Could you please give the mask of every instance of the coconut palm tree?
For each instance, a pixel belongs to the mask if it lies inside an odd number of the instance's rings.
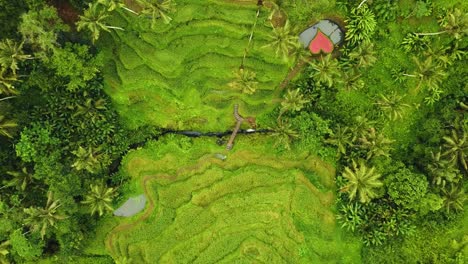
[[[321,59],[310,63],[313,70],[310,76],[316,80],[316,82],[323,83],[330,87],[334,84],[335,80],[340,78],[341,74],[339,64],[337,60],[332,58],[330,54]]]
[[[98,154],[99,150],[91,147],[86,148],[86,149],[80,146],[77,150],[71,152],[77,157],[75,161],[72,165],[72,167],[79,171],[81,170],[85,170],[93,174],[98,172],[101,168],[101,162],[99,161],[100,155]]]
[[[440,149],[435,153],[431,151],[431,162],[427,166],[427,170],[432,179],[432,184],[440,187],[444,189],[447,183],[454,183],[458,181],[460,177],[459,171],[457,169],[451,161],[444,158]]]
[[[235,78],[230,84],[229,82],[229,86],[237,90],[241,90],[244,93],[248,94],[252,94],[256,91],[258,84],[256,80],[256,73],[248,69],[241,67],[238,71],[234,72]]]
[[[300,45],[298,36],[296,35],[294,31],[290,25],[288,20],[283,27],[273,27],[270,37],[270,43],[262,47],[271,47],[275,50],[275,54],[277,57],[281,56],[285,61],[288,60],[289,56],[292,51],[297,50],[299,45]]]
[[[274,131],[270,135],[275,138],[275,147],[279,146],[283,146],[285,149],[290,150],[291,148],[291,142],[295,139],[299,137],[299,135],[296,131],[292,129],[290,124],[282,121],[278,121],[277,123],[277,127],[271,129]]]
[[[460,211],[463,210],[464,204],[466,199],[466,195],[465,195],[463,186],[457,186],[453,184],[451,184],[450,190],[442,189],[442,196],[444,200],[444,204],[443,205],[445,209],[447,214],[449,214],[452,210],[456,211]]]
[[[376,122],[368,119],[367,117],[361,116],[356,116],[354,121],[355,121],[352,127],[351,126],[351,131],[353,135],[353,137],[352,141],[354,141],[360,138],[362,138],[366,137],[369,133],[370,129],[374,126]]]
[[[141,6],[143,8],[141,12],[142,15],[150,15],[152,19],[151,28],[155,28],[154,27],[158,19],[161,18],[165,24],[169,24],[172,20],[172,18],[166,14],[174,11],[175,7],[175,2],[172,0],[136,0]]]
[[[15,186],[18,190],[25,191],[28,184],[32,181],[33,175],[29,173],[25,167],[23,167],[21,171],[7,171],[7,174],[13,177],[13,179],[9,180],[6,186]]]
[[[308,101],[308,100],[304,99],[303,95],[300,93],[300,89],[297,89],[293,90],[288,90],[288,91],[283,100],[281,103],[281,107],[280,114],[278,118],[279,119],[283,113],[284,113],[288,111],[296,112],[301,110]]]
[[[402,102],[404,98],[396,93],[394,92],[393,92],[388,95],[380,94],[381,99],[377,101],[376,105],[378,105],[385,114],[390,120],[396,120],[400,118],[402,118],[403,114],[405,108],[409,108],[411,106],[410,105]]]
[[[18,125],[15,121],[6,119],[6,117],[2,115],[0,115],[0,136],[4,136],[9,138],[13,138],[13,135],[12,130],[18,126]]]
[[[112,200],[116,195],[116,189],[111,187],[110,188],[101,183],[99,184],[90,184],[90,190],[86,196],[84,201],[81,203],[89,205],[90,209],[91,215],[98,213],[100,217],[107,211],[111,212],[114,210],[111,206]]]
[[[333,131],[330,136],[325,142],[332,145],[336,146],[341,154],[345,155],[346,153],[346,148],[352,144],[352,140],[353,136],[349,127],[342,127],[342,126],[338,124],[336,128]]]
[[[468,14],[457,8],[447,12],[446,16],[440,19],[439,22],[440,26],[445,30],[431,33],[415,33],[420,36],[431,35],[437,35],[447,33],[453,35],[455,39],[459,40],[463,38],[464,36],[468,34]]]
[[[412,57],[417,67],[416,71],[412,74],[403,74],[406,76],[415,78],[419,79],[418,86],[414,89],[417,93],[421,87],[426,87],[431,90],[435,90],[439,88],[439,85],[446,76],[446,73],[440,65],[433,63],[432,57],[428,57],[423,61],[419,61],[416,57]]]
[[[104,9],[101,9],[97,3],[90,3],[85,11],[83,16],[79,16],[80,20],[76,23],[78,32],[82,30],[82,29],[86,29],[92,33],[92,39],[93,43],[99,39],[101,29],[110,33],[110,29],[125,30],[120,27],[110,26],[105,24],[104,20],[109,16]]]
[[[371,66],[378,60],[375,56],[374,46],[371,42],[364,43],[351,52],[350,51],[349,56],[352,60],[357,61],[357,63],[358,67],[362,67],[363,68]]]
[[[346,91],[357,90],[364,88],[365,84],[361,77],[361,75],[355,68],[351,68],[343,73],[343,78],[339,79],[340,86],[342,86]]]
[[[468,171],[468,138],[467,131],[463,127],[461,136],[458,135],[457,131],[453,130],[451,132],[451,136],[444,136],[443,138],[445,142],[444,147],[445,151],[442,155],[447,157],[455,164],[458,162],[465,171]]]
[[[16,75],[7,73],[6,69],[0,67],[0,96],[1,94],[10,95],[15,95],[19,93],[18,92],[15,88],[13,83],[17,81],[17,77]]]
[[[57,213],[59,206],[60,208],[59,200],[53,200],[53,196],[51,192],[48,192],[48,195],[46,205],[44,208],[40,208],[36,207],[25,208],[24,211],[28,216],[25,220],[25,224],[31,227],[32,232],[40,231],[41,239],[44,239],[47,229],[50,226],[54,227],[57,221],[65,219],[66,217],[61,215]]]
[[[366,136],[359,139],[360,143],[360,147],[367,149],[367,161],[373,157],[383,156],[388,157],[391,155],[389,153],[392,149],[391,145],[394,141],[387,138],[381,133],[377,134],[375,128],[371,127],[368,132]]]
[[[429,47],[430,40],[429,37],[425,36],[418,35],[414,33],[408,33],[404,39],[403,40],[401,44],[403,48],[407,53],[411,53],[415,52],[418,53],[423,51]]]
[[[117,10],[121,8],[127,11],[137,15],[138,13],[126,7],[124,2],[121,0],[99,0],[96,2],[104,6],[105,6],[108,12],[113,12],[111,11]]]
[[[379,187],[383,186],[383,184],[380,180],[381,175],[375,172],[375,168],[373,167],[369,169],[364,163],[363,161],[359,161],[359,166],[353,159],[352,163],[352,167],[345,167],[344,171],[342,175],[348,182],[340,191],[348,193],[350,200],[355,200],[353,199],[358,198],[361,203],[367,203],[377,196],[376,191]]]
[[[24,43],[19,43],[14,41],[10,39],[5,39],[0,42],[0,66],[5,69],[9,68],[13,73],[13,75],[16,75],[16,71],[19,69],[18,64],[21,61],[31,58],[31,56],[24,54],[22,47]]]

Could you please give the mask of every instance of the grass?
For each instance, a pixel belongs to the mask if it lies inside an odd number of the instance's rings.
[[[268,10],[263,9],[254,36],[254,40],[245,64],[245,68],[255,71],[258,83],[257,92],[250,96],[228,86],[234,79],[234,72],[239,69],[256,12],[256,5],[237,5],[223,1],[212,1],[208,4],[187,0],[177,2],[177,11],[173,15],[173,21],[170,25],[158,24],[155,30],[149,29],[149,22],[122,12],[113,16],[112,24],[124,27],[126,31],[103,35],[99,45],[108,59],[104,72],[107,90],[128,127],[132,129],[147,125],[173,129],[195,129],[204,131],[229,129],[233,125],[232,118],[233,105],[239,103],[243,115],[259,116],[275,108],[273,92],[287,75],[290,66],[280,58],[275,58],[273,49],[264,47],[269,41],[270,28],[267,24]]]
[[[122,170],[132,177],[131,186],[135,182],[142,184],[154,206],[131,218],[119,220],[119,225],[108,234],[106,244],[108,250],[114,259],[130,258],[137,263],[232,263],[257,262],[280,263],[354,263],[359,262],[360,242],[349,240],[338,229],[333,211],[334,197],[334,171],[332,167],[306,152],[300,153],[269,154],[269,138],[244,136],[239,139],[234,150],[228,152],[212,143],[210,138],[192,140],[181,136],[167,136],[156,142],[152,142],[143,148],[130,153],[125,157]],[[216,152],[227,155],[225,162],[215,157]],[[313,178],[320,188],[311,183],[309,178]]]

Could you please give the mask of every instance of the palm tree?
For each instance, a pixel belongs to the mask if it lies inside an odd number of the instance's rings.
[[[389,157],[390,155],[389,153],[392,149],[391,145],[394,141],[387,138],[382,134],[377,134],[375,128],[371,127],[368,134],[366,136],[359,139],[361,143],[361,147],[368,150],[367,156],[367,160],[372,159],[370,158],[375,157],[382,156]]]
[[[49,226],[53,227],[58,220],[62,220],[66,218],[65,216],[59,215],[57,211],[60,206],[59,200],[53,200],[53,196],[51,192],[48,192],[48,196],[46,206],[43,208],[39,208],[35,207],[25,208],[24,211],[28,216],[25,220],[25,224],[31,227],[32,232],[36,232],[40,230],[41,239],[43,239]]]
[[[453,9],[455,10],[448,11],[447,15],[441,19],[439,21],[440,26],[445,30],[437,32],[429,33],[415,33],[420,36],[431,35],[437,35],[447,33],[452,35],[458,40],[463,38],[468,32],[468,17],[467,13],[457,8]]]
[[[428,57],[425,61],[421,62],[416,57],[412,57],[416,64],[417,70],[412,74],[403,74],[406,76],[415,78],[419,79],[418,85],[415,89],[416,92],[420,90],[421,87],[426,87],[432,90],[437,90],[439,87],[439,85],[446,76],[446,74],[441,66],[433,63],[432,57]]]
[[[369,42],[372,35],[376,28],[377,24],[374,13],[365,5],[362,7],[364,8],[354,9],[351,10],[351,14],[349,18],[345,20],[347,24],[346,28],[347,30],[345,39],[353,45],[362,42]]]
[[[13,179],[9,180],[6,186],[15,186],[18,190],[25,191],[28,184],[32,181],[33,175],[29,173],[25,167],[23,167],[21,171],[7,171],[7,175],[13,176]]]
[[[88,7],[84,12],[84,16],[80,16],[80,20],[76,23],[78,32],[84,29],[89,30],[92,34],[92,39],[93,43],[99,39],[100,33],[100,29],[105,31],[110,32],[110,29],[125,30],[120,27],[110,26],[105,24],[104,21],[109,15],[107,14],[105,10],[99,8],[99,5],[96,3],[90,3]]]
[[[290,143],[295,139],[299,137],[299,135],[296,131],[292,129],[290,124],[280,121],[277,122],[277,127],[272,129],[273,131],[270,135],[275,138],[276,142],[275,143],[275,147],[279,146],[283,146],[285,149],[290,150],[291,148]]]
[[[353,137],[351,131],[348,127],[343,127],[343,128],[338,124],[336,128],[331,134],[330,137],[325,142],[332,145],[336,146],[341,154],[345,155],[347,146],[351,146]]]
[[[429,47],[429,41],[430,43],[429,37],[425,36],[418,35],[414,33],[408,33],[401,44],[403,48],[406,52],[411,53],[415,52],[418,53],[423,51]]]
[[[100,149],[95,149],[91,147],[86,148],[86,149],[80,146],[77,150],[71,152],[77,157],[75,161],[72,165],[75,169],[79,171],[81,170],[85,170],[93,174],[98,172],[101,168],[101,162],[99,161],[100,155],[98,154],[99,150]]]
[[[9,253],[8,247],[11,245],[10,240],[7,240],[0,243],[0,264],[8,264],[10,263],[6,257]]]
[[[403,97],[394,92],[387,96],[380,94],[381,99],[376,103],[390,120],[396,120],[400,118],[402,118],[405,107],[406,108],[410,107],[410,105],[402,102],[403,101]]]
[[[19,69],[18,64],[19,61],[23,61],[30,58],[32,56],[24,54],[22,49],[23,43],[18,43],[10,39],[6,39],[0,42],[0,66],[6,69],[9,68],[13,73],[13,75],[16,75],[16,71]]]
[[[4,136],[9,138],[13,138],[12,130],[19,125],[14,121],[6,119],[6,117],[2,115],[0,115],[0,136]]]
[[[286,94],[284,99],[281,103],[281,107],[280,114],[278,118],[279,120],[283,113],[287,111],[294,111],[292,112],[300,111],[308,101],[308,100],[304,99],[302,94],[300,93],[300,89],[297,89],[293,90],[288,90],[287,94]]]
[[[235,80],[230,83],[229,82],[229,86],[237,90],[240,90],[244,93],[248,94],[252,94],[256,91],[258,84],[256,80],[256,73],[250,70],[241,67],[239,70],[234,73],[235,77]]]
[[[290,54],[293,50],[297,50],[299,45],[300,45],[298,36],[296,35],[294,31],[291,27],[289,21],[287,21],[283,27],[274,27],[270,36],[270,44],[265,45],[264,47],[271,47],[275,49],[275,53],[276,57],[281,56],[284,60],[288,60]]]
[[[352,60],[356,60],[358,63],[358,67],[364,67],[362,68],[368,67],[374,64],[377,60],[375,56],[374,46],[372,43],[368,42],[364,43],[358,47],[358,48],[351,52],[350,52],[349,56]]]
[[[459,187],[453,184],[451,184],[451,188],[449,190],[443,189],[442,190],[443,197],[444,201],[444,206],[446,210],[446,213],[449,214],[451,210],[459,211],[463,210],[464,205],[466,198],[464,191],[463,186]]]
[[[343,75],[343,78],[340,78],[340,84],[346,91],[357,90],[364,88],[365,84],[363,80],[361,78],[361,74],[354,68],[353,67],[352,69],[345,71]]]
[[[110,188],[101,183],[96,185],[92,184],[90,186],[90,192],[86,196],[84,201],[81,202],[84,204],[88,204],[90,208],[91,215],[98,213],[100,217],[107,211],[111,212],[114,210],[111,206],[112,199],[115,197],[116,193],[115,194],[116,189],[111,187]]]
[[[465,128],[463,128],[461,138],[458,134],[457,131],[453,130],[451,132],[451,137],[445,135],[443,138],[445,142],[444,147],[446,151],[441,155],[445,156],[449,156],[448,157],[455,165],[458,161],[465,171],[468,171],[468,142],[467,133]]]
[[[360,138],[364,138],[365,137],[369,134],[370,128],[372,128],[376,122],[369,119],[363,116],[356,116],[354,122],[355,120],[355,122],[351,128],[351,131],[353,135],[353,137],[352,141],[354,141]]]
[[[333,84],[335,78],[340,78],[341,74],[339,64],[337,60],[332,58],[330,54],[321,59],[310,63],[313,70],[310,76],[320,83],[325,83],[330,88]]]
[[[99,0],[96,2],[106,7],[108,12],[112,12],[113,11],[121,8],[127,11],[137,15],[139,13],[137,13],[133,10],[130,9],[126,7],[122,0]]]
[[[172,20],[172,18],[166,14],[166,13],[174,11],[175,7],[175,2],[172,0],[136,0],[142,7],[143,8],[141,12],[142,15],[150,15],[152,19],[151,27],[153,30],[156,23],[156,21],[160,18],[161,18],[165,24],[169,24]]]
[[[14,82],[17,81],[17,76],[15,75],[8,74],[4,68],[0,67],[0,94],[10,95],[14,95],[18,94],[18,92],[15,88],[14,86]]]
[[[375,168],[373,167],[369,169],[364,163],[363,161],[359,161],[359,166],[353,159],[352,164],[352,168],[347,167],[346,166],[342,175],[349,182],[340,190],[343,192],[347,192],[349,196],[350,200],[354,200],[358,196],[361,203],[367,203],[371,200],[377,196],[375,190],[384,185],[380,180],[381,175],[376,173],[375,172]]]
[[[445,188],[447,182],[452,183],[457,182],[459,178],[459,172],[451,161],[444,158],[440,149],[435,153],[431,151],[431,162],[427,165],[427,169],[428,173],[432,178],[432,184]]]

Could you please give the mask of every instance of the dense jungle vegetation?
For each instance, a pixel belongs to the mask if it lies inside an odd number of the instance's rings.
[[[22,0],[12,1],[0,0],[0,263],[405,263],[465,263],[468,259],[468,216],[465,212],[468,170],[468,2],[459,0],[278,0],[274,1],[224,0]],[[310,25],[325,17],[336,21],[345,30],[345,40],[332,54],[312,56],[299,44],[298,35]],[[245,122],[241,128],[266,129],[267,134],[238,135],[232,151],[225,151],[226,138],[191,138],[166,132],[175,130],[226,131],[234,129],[233,105],[238,103],[243,114],[256,117],[252,128]],[[117,219],[111,212],[129,196],[145,192],[151,199],[143,218]],[[126,224],[130,231],[123,233]]]

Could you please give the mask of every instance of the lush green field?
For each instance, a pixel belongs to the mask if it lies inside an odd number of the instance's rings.
[[[112,24],[122,26],[126,31],[109,33],[99,45],[105,51],[107,62],[104,70],[107,86],[107,92],[111,96],[127,125],[133,129],[147,124],[174,129],[225,130],[233,125],[232,113],[233,105],[238,103],[244,115],[260,116],[274,108],[272,93],[286,76],[289,68],[283,60],[274,56],[274,50],[263,46],[269,43],[269,35],[271,28],[266,21],[269,9],[264,8],[255,29],[254,38],[245,63],[245,69],[255,71],[258,84],[257,91],[251,96],[229,86],[240,66],[257,10],[255,4],[238,4],[227,1],[212,1],[208,3],[193,0],[177,1],[177,11],[173,15],[173,20],[168,26],[160,22],[153,31],[149,25],[149,21],[122,11],[114,16]]]
[[[106,246],[114,259],[131,259],[136,263],[248,263],[254,262],[267,263],[354,263],[359,262],[360,243],[346,240],[338,229],[333,211],[334,199],[334,168],[308,153],[275,155],[269,154],[268,141],[260,137],[242,137],[233,152],[223,153],[228,156],[224,161],[216,157],[223,147],[216,146],[211,139],[191,139],[169,136],[131,153],[124,159],[123,172],[132,177],[131,189],[137,194],[143,189],[152,201],[144,212],[128,220],[122,219],[107,237]]]

